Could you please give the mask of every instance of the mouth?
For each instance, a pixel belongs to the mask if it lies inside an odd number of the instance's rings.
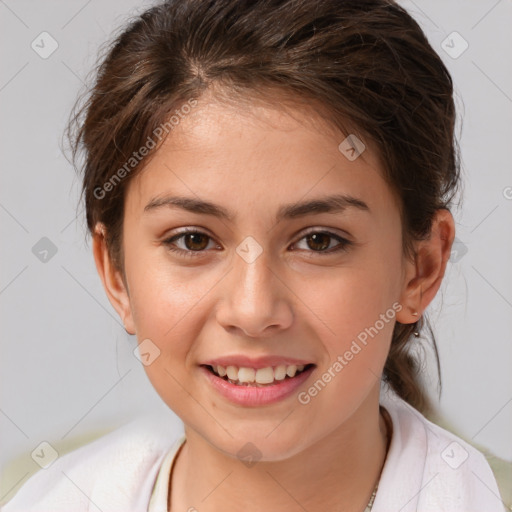
[[[270,366],[262,368],[239,367],[231,365],[230,366],[212,365],[200,365],[217,377],[233,385],[244,387],[266,387],[273,386],[281,382],[294,379],[303,373],[317,366],[313,363],[304,365],[279,365],[274,367]]]

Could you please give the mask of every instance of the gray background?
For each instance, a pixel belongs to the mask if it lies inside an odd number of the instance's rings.
[[[82,212],[75,217],[80,184],[60,148],[62,134],[72,105],[96,59],[97,49],[129,16],[145,9],[151,2],[132,1],[54,1],[0,0],[1,65],[0,80],[1,156],[0,222],[1,236],[0,312],[2,324],[0,371],[0,431],[2,442],[0,458],[0,501],[7,500],[39,467],[29,455],[43,441],[49,441],[61,454],[142,414],[157,412],[182,425],[153,390],[139,361],[133,355],[137,339],[127,334],[105,294],[95,268],[89,243],[84,242],[85,224]],[[439,409],[456,433],[506,459],[512,460],[512,371],[512,314],[511,243],[512,183],[509,160],[512,127],[511,0],[400,1],[417,20],[451,72],[455,83],[465,184],[463,210],[454,210],[458,237],[441,291],[427,311],[434,326],[440,353],[444,389]],[[46,30],[57,42],[58,49],[44,60],[30,45]],[[458,54],[463,47],[451,33],[456,30],[470,46],[455,58],[445,51],[447,41]],[[57,249],[41,262],[48,241],[39,241],[46,236]],[[48,38],[44,49],[52,48]]]

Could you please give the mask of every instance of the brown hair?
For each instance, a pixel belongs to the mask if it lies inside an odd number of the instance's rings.
[[[170,0],[149,9],[129,22],[104,50],[95,73],[95,83],[83,104],[76,103],[67,130],[75,166],[80,149],[84,152],[82,195],[85,199],[87,225],[91,233],[98,220],[106,225],[106,243],[114,263],[123,273],[122,230],[125,191],[128,183],[143,167],[158,148],[164,137],[140,161],[130,160],[138,149],[154,140],[159,128],[208,89],[225,93],[224,100],[238,101],[257,96],[272,102],[272,91],[289,94],[291,98],[320,106],[322,115],[345,134],[351,133],[376,143],[383,166],[384,177],[400,201],[404,254],[414,259],[413,241],[429,237],[434,212],[450,205],[460,182],[459,148],[454,135],[455,114],[452,80],[441,59],[432,48],[418,24],[403,8],[388,0]],[[424,317],[413,324],[395,323],[390,351],[382,377],[403,399],[420,410],[426,411],[430,404],[422,386],[419,360],[411,354],[408,342],[413,332],[423,327]],[[433,332],[429,326],[439,374],[439,360]]]

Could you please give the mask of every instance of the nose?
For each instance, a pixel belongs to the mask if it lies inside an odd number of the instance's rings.
[[[222,292],[222,299],[217,311],[217,321],[227,330],[233,333],[237,331],[248,337],[261,338],[275,335],[281,330],[286,329],[293,323],[292,291],[286,286],[285,279],[272,266],[267,252],[263,251],[254,261],[247,260],[237,254],[233,257],[233,264],[224,281]]]

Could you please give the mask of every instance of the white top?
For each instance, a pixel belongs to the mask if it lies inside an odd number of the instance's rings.
[[[167,512],[169,476],[175,456],[186,439],[183,433],[177,434],[166,424],[150,422],[147,417],[132,422],[72,452],[60,457],[46,469],[42,469],[30,478],[10,501],[0,508],[0,512],[84,512],[88,511],[117,512]],[[372,512],[505,512],[493,473],[483,454],[461,439],[424,418],[421,414],[393,393],[382,391],[380,403],[389,412],[393,425],[393,434],[381,477]]]

